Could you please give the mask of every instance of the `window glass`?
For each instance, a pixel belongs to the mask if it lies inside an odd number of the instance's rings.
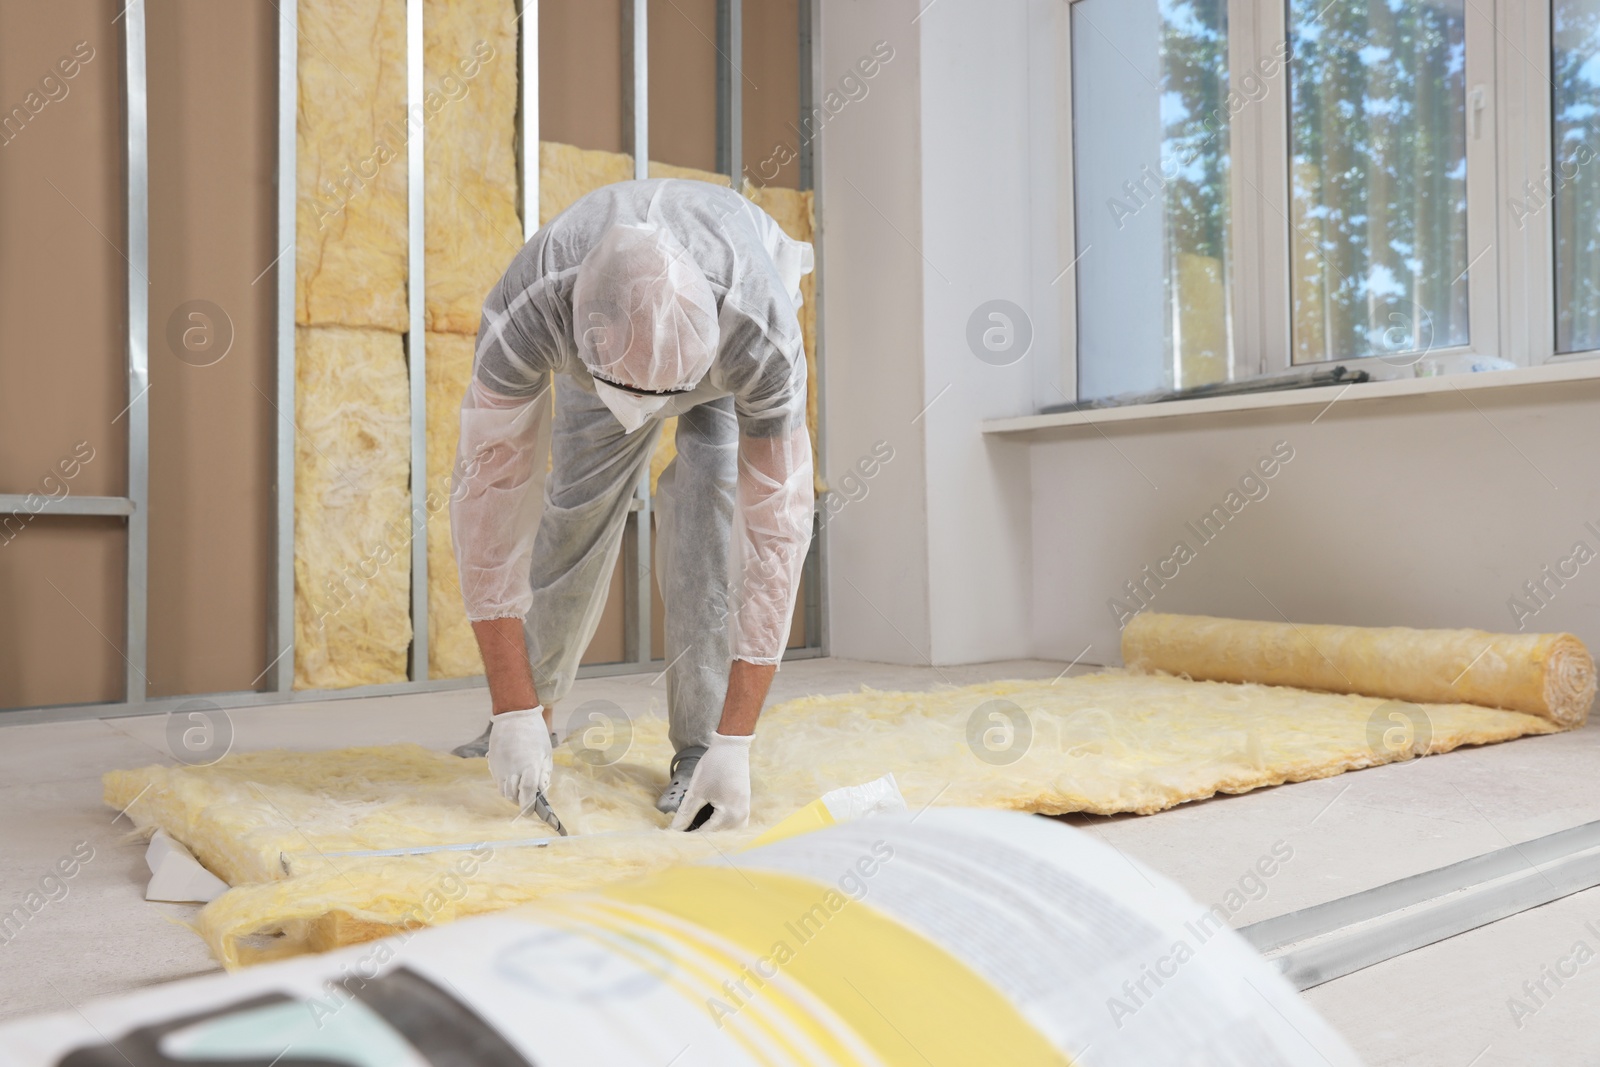
[[[1530,189],[1531,196],[1512,205],[1519,226],[1548,198],[1554,201],[1556,316],[1556,348],[1560,353],[1600,349],[1600,179],[1595,176],[1595,152],[1600,143],[1600,0],[1554,0],[1552,21],[1553,159],[1542,188]]]
[[[1075,271],[1079,297],[1079,398],[1085,400],[1215,382],[1230,376],[1232,348],[1229,308],[1231,218],[1226,0],[1081,0],[1072,7],[1078,262]]]
[[[1415,353],[1467,343],[1467,101],[1465,79],[1465,0],[1289,0],[1291,187],[1291,280],[1293,360],[1303,362]]]

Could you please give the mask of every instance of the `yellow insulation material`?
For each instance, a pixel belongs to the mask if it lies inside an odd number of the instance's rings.
[[[1130,621],[1122,633],[1123,660],[1129,667],[1219,681],[1264,683],[1345,693],[1358,692],[1420,703],[1458,701],[1539,715],[1565,728],[1583,724],[1596,693],[1595,664],[1581,641],[1571,634],[1497,634],[1476,630],[1425,630],[1263,622],[1194,616],[1143,614]]]
[[[402,333],[407,327],[407,232],[405,4],[400,0],[323,0],[302,6],[299,13],[297,155],[297,324],[377,327]]]
[[[408,373],[401,335],[384,331],[338,327],[301,327],[296,330],[295,491],[295,688],[330,688],[404,681],[410,640],[409,599],[410,506]]]
[[[601,150],[584,149],[563,143],[542,141],[540,145],[540,225],[545,224],[581,197],[605,185],[633,179],[634,164],[632,155]],[[677,178],[703,181],[728,187],[731,183],[726,175],[651,161],[649,171],[650,178]]]
[[[544,225],[581,197],[605,185],[633,179],[633,160],[629,155],[598,150],[589,150],[566,144],[541,141],[540,146],[540,226]]]
[[[1149,813],[1220,792],[1237,793],[1451,749],[1557,730],[1538,716],[1465,705],[1398,706],[1377,698],[1112,672],[1055,682],[1015,681],[926,693],[865,693],[799,698],[767,711],[752,752],[753,808],[749,830],[708,836],[672,834],[653,807],[670,755],[665,722],[655,715],[634,720],[626,753],[606,767],[581,759],[571,739],[557,749],[550,803],[577,837],[543,848],[500,848],[469,862],[460,852],[385,859],[329,858],[334,851],[543,837],[549,831],[499,796],[482,760],[465,761],[409,745],[314,753],[240,752],[210,767],[151,767],[106,775],[105,803],[128,813],[142,827],[163,826],[235,887],[202,911],[198,926],[221,960],[231,966],[256,957],[240,948],[253,933],[284,932],[272,952],[295,952],[416,922],[432,923],[624,878],[739,846],[831,789],[894,774],[912,810],[930,803],[1044,812]],[[1396,713],[1412,732],[1395,744]]]
[[[652,494],[656,493],[659,480],[665,469],[676,456],[675,438],[678,422],[677,416],[673,416],[663,421],[660,438],[651,459],[650,488]]]
[[[696,180],[731,188],[732,183],[727,175],[715,172],[708,172],[695,168],[669,164],[657,161],[650,161],[648,168],[648,176],[653,179],[673,179]]]
[[[518,186],[514,141],[518,92],[516,10],[511,0],[430,0],[424,5],[426,93],[425,156],[426,180],[425,230],[427,330],[475,335],[484,298],[523,243],[516,201]]]

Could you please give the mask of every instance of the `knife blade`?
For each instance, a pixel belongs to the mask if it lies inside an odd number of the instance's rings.
[[[532,807],[534,813],[553,829],[562,837],[568,836],[568,832],[551,808],[544,793],[540,790],[536,792]]]

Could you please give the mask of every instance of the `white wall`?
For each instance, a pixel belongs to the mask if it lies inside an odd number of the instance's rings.
[[[830,647],[835,655],[902,663],[926,663],[930,646],[925,442],[914,418],[923,405],[921,238],[919,50],[915,0],[826,0],[821,12],[819,100],[885,41],[894,55],[866,85],[866,95],[845,104],[823,125],[818,136],[819,256],[825,293],[822,311],[825,441],[822,478],[837,490],[881,440],[894,454],[843,509],[826,521]]]
[[[1051,121],[1030,109],[1030,42],[1035,4],[961,2],[932,5],[922,17],[922,157],[925,402],[930,405],[922,421],[927,436],[932,654],[935,664],[969,662],[1012,657],[1029,646],[1032,581],[1026,447],[1012,442],[985,439],[977,430],[982,419],[1032,410],[1034,363],[1052,361],[1059,350],[1058,325],[1048,303],[1036,307],[1033,273],[1035,241],[1055,254],[1054,192],[1039,206],[1034,205],[1035,121]],[[1012,351],[990,357],[1017,361],[998,366],[975,355],[970,326],[983,305],[1001,298],[1021,308],[1025,319],[1009,325],[1033,334],[1026,356],[1019,351],[1020,334],[1012,335]],[[984,312],[978,317],[979,330],[1004,329],[1008,319],[992,320]],[[1046,161],[1053,158],[1053,137],[1047,133],[1038,144]]]
[[[1027,446],[982,437],[978,423],[1060,398],[1060,288],[1049,283],[1058,272],[1055,32],[1065,7],[1054,0],[997,5],[970,0],[847,2],[825,2],[822,14],[822,93],[879,39],[889,41],[896,53],[864,99],[845,108],[820,137],[821,250],[825,273],[826,477],[834,487],[879,440],[891,444],[896,456],[828,525],[831,649],[840,656],[947,665],[1024,655],[1033,643],[1031,537]],[[1033,340],[1027,357],[1005,366],[981,360],[969,344],[969,323],[981,306],[999,298],[1018,306]]]
[[[1600,556],[1600,535],[1583,527],[1591,521],[1599,531],[1600,384],[1586,382],[1490,391],[1336,403],[1319,417],[1315,408],[1182,418],[1078,430],[1059,441],[1034,445],[1032,460],[1036,654],[1071,657],[1093,645],[1086,662],[1119,663],[1118,625],[1106,602],[1115,596],[1137,609],[1121,588],[1186,540],[1196,553],[1150,600],[1152,610],[1302,622],[1480,628],[1515,633],[1519,621],[1506,602],[1516,595],[1534,609],[1522,586],[1570,555],[1580,539]],[[1600,564],[1598,557],[1561,588],[1549,582],[1548,605],[1526,622],[1528,631],[1567,631],[1600,649]],[[1295,454],[1268,483],[1265,499],[1247,504],[1208,545],[1184,526],[1218,503],[1278,441]]]

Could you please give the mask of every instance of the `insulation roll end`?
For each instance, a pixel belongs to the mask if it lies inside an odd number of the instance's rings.
[[[1544,696],[1549,717],[1561,727],[1576,728],[1585,722],[1596,694],[1597,682],[1594,660],[1582,642],[1572,634],[1554,634],[1549,648],[1545,677]]]

